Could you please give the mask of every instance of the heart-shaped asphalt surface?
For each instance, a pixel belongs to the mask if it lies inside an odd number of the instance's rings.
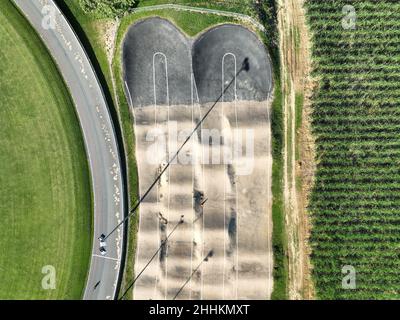
[[[137,23],[130,28],[123,43],[123,61],[124,77],[131,96],[133,107],[141,107],[152,105],[187,105],[192,103],[192,75],[193,73],[200,103],[215,102],[225,88],[238,72],[236,79],[236,94],[237,100],[266,101],[272,89],[271,65],[269,57],[264,46],[254,33],[239,25],[227,24],[212,28],[194,39],[188,38],[169,21],[159,18],[150,18]],[[223,101],[231,101],[235,99],[233,84],[226,90]],[[240,71],[245,60],[248,64],[248,69]],[[163,76],[167,73],[168,77]]]

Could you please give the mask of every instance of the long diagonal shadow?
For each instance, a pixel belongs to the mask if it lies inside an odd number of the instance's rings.
[[[185,282],[177,292],[173,298],[172,300],[175,300],[188,283],[204,262],[207,262],[209,258],[210,258],[214,255],[214,251],[212,250],[210,250],[206,257],[204,257],[202,261],[199,264],[193,271],[186,281]]]

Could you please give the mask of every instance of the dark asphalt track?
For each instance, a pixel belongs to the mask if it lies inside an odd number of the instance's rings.
[[[243,62],[247,57],[250,69],[246,72],[241,72],[236,79],[237,83],[237,100],[248,100],[263,101],[267,100],[271,87],[271,65],[263,45],[254,33],[239,25],[226,24],[211,29],[204,33],[194,42],[192,50],[193,54],[193,72],[195,77],[198,92],[201,103],[214,102],[221,93],[222,89],[221,85],[222,81],[222,64],[221,62],[224,58],[224,78],[225,86],[234,77],[236,73],[233,62],[236,57],[237,71],[242,65]],[[229,102],[234,100],[234,87],[232,85],[224,95],[224,101]]]
[[[193,72],[201,104],[202,103],[213,102],[221,95],[222,67],[221,62],[225,54],[225,82],[229,82],[233,77],[235,73],[233,60],[235,55],[238,70],[246,57],[248,59],[250,70],[237,76],[237,100],[265,101],[271,91],[272,86],[271,65],[266,50],[255,34],[242,26],[231,24],[227,24],[213,28],[202,34],[195,40],[188,38],[169,21],[159,18],[149,18],[131,26],[124,40],[123,47],[123,60],[124,78],[128,86],[134,108],[155,104],[153,76],[153,57],[154,61],[156,102],[157,105],[168,105],[168,98],[166,92],[167,85],[165,76],[165,57],[168,62],[169,105],[191,104],[191,76]],[[233,86],[224,94],[224,101],[228,102],[234,100]],[[165,54],[164,58],[156,52],[161,52]]]
[[[180,104],[191,104],[191,70],[190,43],[186,37],[171,23],[165,20],[158,18],[152,18],[139,22],[129,29],[123,44],[123,59],[125,79],[128,85],[134,107],[141,107],[154,104],[153,61],[154,58],[154,71],[156,74],[156,81],[155,85],[157,101],[157,105],[168,105],[166,89],[167,87],[165,73],[165,56],[168,61],[168,74],[169,102],[171,105]],[[161,51],[166,56],[156,54]]]

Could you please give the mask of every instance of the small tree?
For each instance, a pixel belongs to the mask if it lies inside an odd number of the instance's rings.
[[[128,12],[134,8],[136,4],[136,0],[78,0],[83,10],[88,13],[92,13],[99,17],[106,18],[113,18],[121,16],[126,12]]]

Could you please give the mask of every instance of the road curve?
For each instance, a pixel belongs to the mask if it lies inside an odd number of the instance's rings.
[[[101,233],[108,234],[123,218],[125,206],[123,178],[121,171],[121,164],[115,131],[103,92],[93,68],[78,38],[64,16],[52,0],[13,0],[38,33],[47,47],[58,67],[68,87],[76,108],[84,138],[85,146],[91,173],[94,214],[94,227],[92,252],[89,272],[83,299],[91,300],[114,299],[117,293],[117,287],[121,266],[123,239],[123,228],[121,227],[109,237],[107,242],[108,248],[107,256],[101,256],[98,249],[98,238]],[[49,15],[55,17],[52,21]]]

